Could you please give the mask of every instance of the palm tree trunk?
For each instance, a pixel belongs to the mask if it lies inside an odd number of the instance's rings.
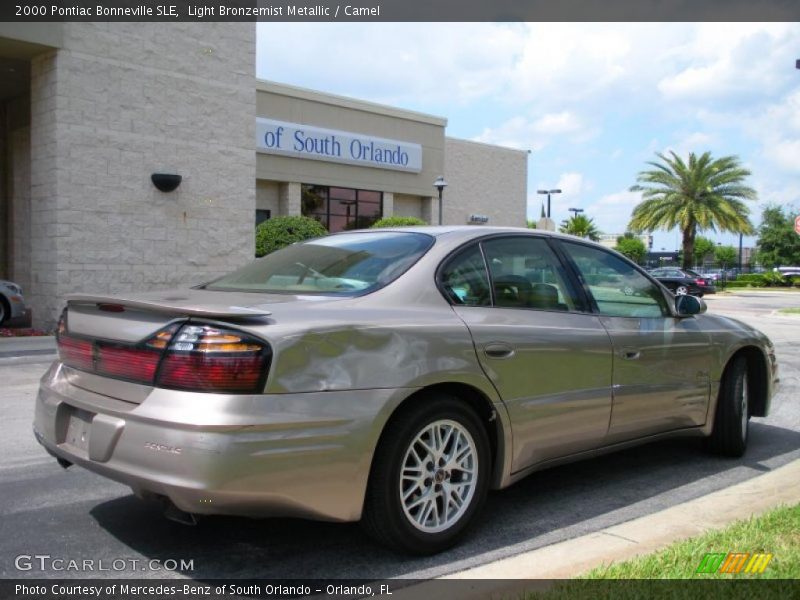
[[[683,254],[682,269],[688,269],[692,268],[694,260],[694,248],[696,233],[695,225],[692,226],[682,231],[683,238],[682,240]]]

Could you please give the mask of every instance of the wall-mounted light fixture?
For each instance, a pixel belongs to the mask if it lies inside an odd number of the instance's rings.
[[[151,176],[151,180],[157,189],[163,192],[170,192],[175,190],[180,184],[182,180],[182,176],[177,174],[153,173]]]

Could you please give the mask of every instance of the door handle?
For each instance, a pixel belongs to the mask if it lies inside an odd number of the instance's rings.
[[[626,360],[636,360],[640,358],[641,354],[639,350],[632,348],[623,348],[619,353],[620,357]]]
[[[514,349],[511,345],[501,342],[495,342],[484,345],[484,354],[489,358],[500,359],[511,358],[514,354]]]

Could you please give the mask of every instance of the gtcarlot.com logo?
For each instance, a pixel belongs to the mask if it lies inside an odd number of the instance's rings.
[[[80,559],[57,557],[47,554],[23,554],[15,557],[15,568],[19,571],[93,572],[108,571],[114,572],[129,571],[194,571],[193,559],[147,559],[127,558],[105,559]]]
[[[744,553],[731,552],[727,553],[706,553],[696,571],[697,574],[710,574],[714,573],[729,574],[759,574],[764,572],[774,555],[770,553]]]

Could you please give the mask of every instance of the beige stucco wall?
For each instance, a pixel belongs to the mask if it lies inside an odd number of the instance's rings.
[[[280,185],[278,182],[262,180],[257,180],[256,185],[256,208],[271,210],[271,216],[277,216],[280,214]]]
[[[27,295],[33,306],[36,325],[52,325],[67,293],[139,291],[198,283],[251,260],[254,252],[253,227],[255,203],[254,80],[255,27],[251,23],[64,23],[62,48],[37,55],[32,61],[31,133],[32,281]],[[184,176],[177,191],[165,195],[151,184],[150,174],[167,171]]]
[[[470,214],[480,214],[490,217],[487,225],[524,227],[526,223],[527,161],[527,152],[447,137],[445,147],[445,178],[448,184],[443,197],[444,224],[467,224]],[[435,203],[438,211],[438,194]]]
[[[398,216],[409,217],[423,218],[423,199],[418,196],[413,196],[402,194],[396,194],[394,197],[394,215]]]
[[[444,162],[445,127],[446,119],[307,89],[270,82],[258,81],[257,86],[256,114],[261,117],[422,144],[423,157],[421,173],[413,173],[300,158],[280,156],[259,151],[257,155],[257,177],[261,179],[345,187],[415,195],[431,194],[433,181],[442,173]]]
[[[30,196],[31,192],[30,171],[30,127],[26,125],[10,131],[10,184],[8,188],[10,203],[8,217],[12,228],[10,241],[7,245],[7,251],[11,254],[6,261],[10,271],[8,277],[23,287],[26,294],[30,290],[31,280],[31,213]]]

